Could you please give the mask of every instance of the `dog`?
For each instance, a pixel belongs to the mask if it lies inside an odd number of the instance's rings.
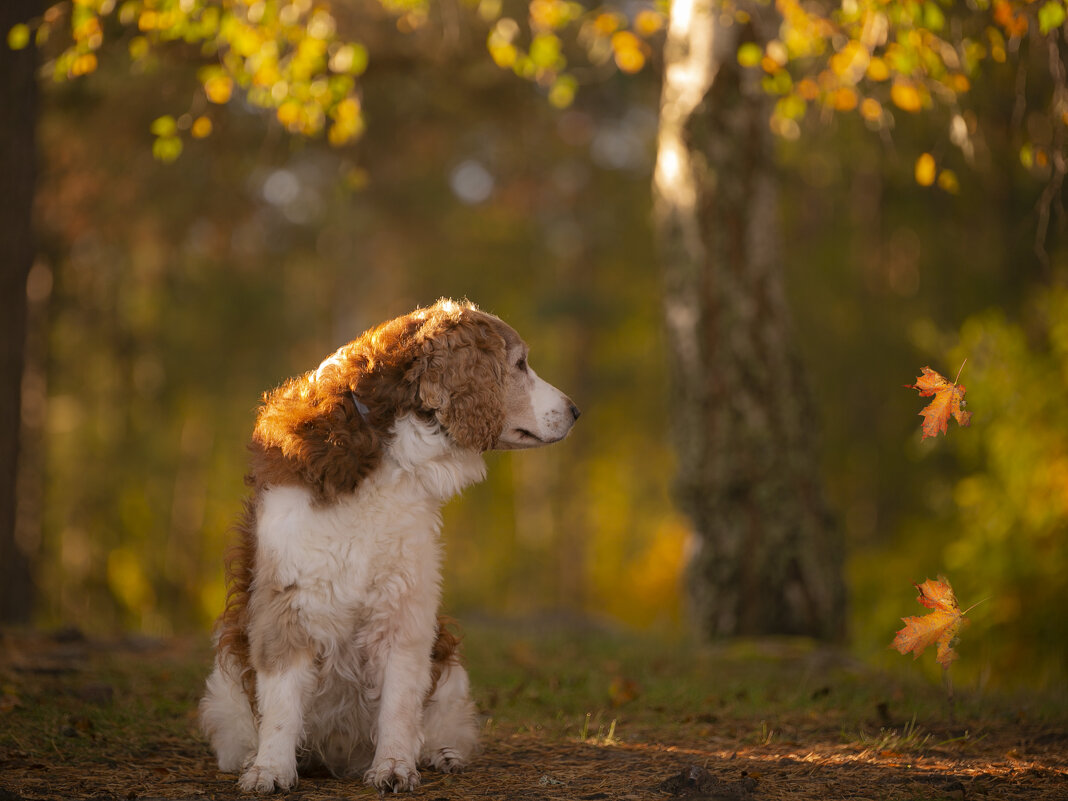
[[[420,766],[447,772],[460,770],[478,750],[478,718],[457,650],[458,640],[438,614],[441,591],[440,507],[447,499],[485,476],[484,451],[538,447],[564,439],[580,414],[568,396],[538,377],[528,364],[528,347],[511,327],[470,303],[443,300],[370,329],[306,373],[264,394],[249,448],[248,496],[226,564],[228,600],[215,628],[215,660],[200,707],[200,722],[223,772],[239,773],[239,789],[263,794],[296,786],[299,768],[324,767],[337,777],[360,778],[379,790],[405,791],[418,787]]]

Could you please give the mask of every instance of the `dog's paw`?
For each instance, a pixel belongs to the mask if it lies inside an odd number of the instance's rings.
[[[220,771],[226,773],[241,773],[250,766],[256,755],[255,751],[231,749],[227,750],[219,749],[217,762]]]
[[[288,790],[297,785],[297,775],[296,766],[279,766],[259,764],[253,764],[245,770],[238,782],[240,789],[246,792],[261,793],[271,793],[277,790]]]
[[[445,747],[434,750],[429,756],[429,763],[432,768],[443,773],[453,773],[462,771],[466,766],[466,761],[462,755],[457,751],[448,747]]]
[[[413,763],[403,759],[383,758],[376,760],[364,778],[365,782],[381,791],[387,791],[400,792],[414,790],[420,784],[420,775]]]

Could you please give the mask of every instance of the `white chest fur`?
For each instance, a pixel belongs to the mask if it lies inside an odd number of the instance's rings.
[[[408,416],[397,421],[393,438],[378,469],[353,492],[329,504],[318,504],[308,489],[290,486],[271,487],[262,493],[257,512],[257,581],[269,581],[274,587],[295,589],[305,625],[315,640],[351,636],[365,610],[396,611],[400,605],[414,604],[435,612],[439,593],[441,504],[464,487],[484,477],[485,465],[479,453],[457,448],[438,428]]]

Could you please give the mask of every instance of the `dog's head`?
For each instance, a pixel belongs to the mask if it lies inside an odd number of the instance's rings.
[[[567,435],[581,412],[566,395],[537,376],[528,363],[528,348],[515,330],[496,317],[479,310],[472,304],[442,300],[430,308],[412,313],[417,316],[424,315],[420,351],[407,378],[416,384],[419,403],[434,416],[451,438],[462,447],[481,450],[537,447],[561,440]]]
[[[557,441],[566,436],[580,413],[568,397],[535,375],[527,361],[527,347],[515,331],[498,318],[479,310],[472,304],[445,300],[372,328],[322,362],[318,369],[292,379],[265,395],[251,443],[250,481],[253,485],[298,484],[312,487],[323,500],[354,489],[379,464],[399,419],[408,414],[438,425],[458,447],[479,451],[535,447]]]

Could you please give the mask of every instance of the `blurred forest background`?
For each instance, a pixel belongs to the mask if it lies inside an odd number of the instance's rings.
[[[198,60],[180,47],[132,60],[125,45],[101,49],[93,74],[65,82],[41,81],[36,261],[27,284],[30,313],[17,538],[33,564],[37,624],[152,633],[207,631],[223,602],[222,554],[244,492],[245,449],[260,392],[306,369],[374,323],[444,296],[467,297],[513,324],[530,343],[533,367],[572,396],[585,414],[568,441],[543,451],[489,455],[489,478],[446,507],[446,607],[453,615],[529,616],[550,610],[679,635],[688,627],[681,581],[689,546],[687,522],[674,506],[670,394],[650,196],[660,79],[657,55],[638,74],[600,73],[559,110],[539,87],[499,68],[486,51],[489,23],[414,27],[372,5],[354,2],[366,36],[378,37],[362,84],[363,136],[345,147],[289,134],[276,119],[234,93],[206,138],[189,138],[173,163],[153,157],[153,121],[183,112],[198,86]],[[979,147],[971,160],[949,142],[949,113],[899,114],[893,131],[875,135],[855,113],[807,120],[799,137],[779,139],[776,156],[788,294],[822,439],[823,483],[846,543],[850,646],[863,658],[889,665],[905,661],[886,650],[902,616],[920,613],[911,584],[944,572],[971,613],[954,672],[964,686],[1057,685],[1068,677],[1068,289],[1068,261],[1057,195],[1039,203],[1053,175],[1049,161],[1021,158],[1022,149],[1061,139],[1064,120],[1037,118],[1021,106],[1021,71],[1048,56],[1024,48],[1020,59],[990,64],[966,96]],[[952,378],[964,359],[972,427],[920,442],[918,410],[927,403],[905,388],[926,364]],[[925,151],[952,169],[955,182],[920,186],[913,166]],[[1036,253],[1043,209],[1054,209],[1050,230]],[[1025,91],[1042,93],[1039,69]]]

